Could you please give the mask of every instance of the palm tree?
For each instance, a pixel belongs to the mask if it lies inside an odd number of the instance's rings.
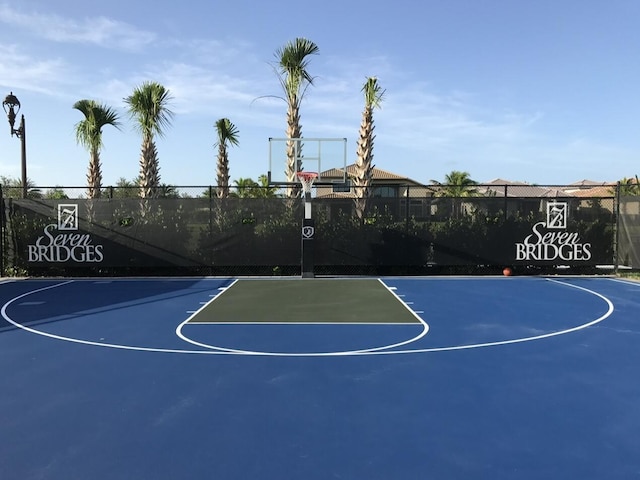
[[[229,194],[230,197],[239,198],[274,198],[278,197],[278,187],[273,187],[269,182],[267,175],[262,174],[258,178],[258,182],[257,182],[251,178],[239,178],[234,181],[235,187],[234,191]],[[204,192],[203,196],[208,197],[208,192]]]
[[[110,196],[114,198],[136,198],[137,196],[135,193],[138,186],[137,179],[133,181],[130,181],[123,177],[120,177],[116,183],[115,187],[113,187]]]
[[[620,196],[635,196],[640,195],[640,180],[637,175],[635,177],[629,178],[625,177],[618,182],[619,186],[618,188],[619,190]]]
[[[635,177],[629,178],[625,177],[618,181],[617,185],[610,190],[612,194],[616,195],[621,209],[621,213],[626,214],[628,213],[629,203],[623,200],[623,197],[637,196],[640,195],[640,180],[636,174]]]
[[[0,185],[2,188],[2,194],[3,198],[22,198],[22,180],[4,176],[0,176]],[[26,179],[27,187],[27,198],[32,199],[38,199],[42,198],[42,192],[40,189],[36,188],[34,182],[28,178]]]
[[[476,196],[479,194],[477,187],[478,183],[471,178],[469,172],[457,171],[453,171],[445,176],[445,181],[442,183],[431,179],[431,183],[439,187],[436,196],[443,197],[448,197],[452,198],[452,217],[458,218],[462,211],[462,204],[460,198]]]
[[[158,186],[158,198],[180,198],[180,192],[175,186],[163,183]]]
[[[278,61],[276,71],[285,96],[284,100],[287,104],[287,118],[286,139],[298,139],[302,137],[302,127],[300,121],[300,108],[302,100],[308,87],[313,84],[314,77],[310,75],[307,69],[310,55],[317,54],[319,50],[318,46],[310,40],[299,37],[275,51],[275,55]],[[296,181],[296,172],[302,170],[300,158],[302,146],[299,141],[289,140],[286,147],[287,163],[285,171],[287,181],[292,182]],[[289,188],[287,194],[290,198],[298,194],[298,189]]]
[[[364,94],[365,102],[357,144],[357,156],[355,164],[355,174],[353,180],[354,184],[356,215],[362,220],[366,207],[367,200],[370,194],[370,188],[372,177],[373,167],[373,149],[375,136],[374,133],[375,126],[374,125],[373,112],[375,108],[379,108],[385,92],[380,86],[376,77],[368,77],[361,90]]]
[[[468,172],[457,171],[453,171],[445,175],[445,179],[442,183],[435,180],[431,180],[431,183],[439,186],[438,192],[437,196],[446,197],[465,197],[474,196],[478,194],[477,188],[474,188],[479,184],[474,180],[472,180]]]
[[[65,191],[61,187],[57,186],[44,192],[44,198],[47,199],[60,200],[69,198]]]
[[[88,188],[87,193],[89,199],[99,198],[101,193],[102,177],[100,158],[100,151],[103,145],[102,140],[102,128],[106,125],[111,125],[120,130],[120,124],[118,114],[111,108],[105,105],[92,100],[82,99],[73,104],[73,108],[81,112],[85,118],[76,124],[75,129],[77,143],[83,145],[89,152],[90,158],[87,176]]]
[[[278,188],[270,185],[267,175],[263,174],[258,177],[258,188],[255,189],[255,196],[261,198],[274,198],[278,196]]]
[[[253,179],[249,178],[239,178],[234,181],[236,187],[235,191],[231,196],[242,198],[251,198],[255,197],[254,191],[258,185]]]
[[[218,149],[217,160],[217,196],[220,198],[227,198],[229,195],[229,172],[228,145],[238,145],[239,141],[238,137],[239,133],[235,125],[227,118],[221,118],[215,124],[218,139],[215,145]]]
[[[134,90],[133,94],[123,100],[128,106],[130,117],[137,122],[137,127],[142,136],[142,142],[140,162],[140,174],[139,178],[140,188],[140,197],[144,199],[157,197],[160,184],[159,164],[157,151],[155,143],[155,135],[162,137],[166,127],[170,126],[173,113],[169,108],[169,104],[172,98],[169,91],[159,83],[153,82],[145,82]]]

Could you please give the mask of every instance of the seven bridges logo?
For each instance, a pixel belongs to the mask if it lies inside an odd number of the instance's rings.
[[[538,222],[532,228],[532,233],[526,237],[522,243],[516,243],[516,260],[525,261],[551,261],[555,260],[572,261],[587,261],[591,259],[591,243],[581,243],[578,233],[566,232],[568,207],[567,203],[557,202],[548,202],[547,207],[547,217],[546,222]]]
[[[35,262],[61,263],[71,261],[82,263],[98,263],[103,261],[103,245],[93,245],[91,235],[78,233],[79,226],[78,219],[78,206],[74,204],[59,204],[57,209],[58,217],[58,224],[50,224],[44,227],[43,231],[44,235],[38,237],[34,245],[28,245],[28,262]]]

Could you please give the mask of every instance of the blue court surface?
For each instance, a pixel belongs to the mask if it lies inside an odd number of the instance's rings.
[[[7,280],[0,284],[0,364],[0,480],[279,479],[322,480],[487,479],[640,479],[640,284],[608,277],[460,277],[378,278],[382,292],[408,319],[369,323],[322,297],[304,307],[292,296],[276,305],[254,305],[268,316],[234,318],[228,309],[222,319],[214,307],[243,282],[277,282],[273,280],[204,278]],[[313,322],[304,313],[314,310]]]

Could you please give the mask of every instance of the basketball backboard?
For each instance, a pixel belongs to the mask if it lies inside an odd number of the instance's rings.
[[[319,174],[314,184],[326,184],[345,183],[347,178],[346,172],[347,160],[347,138],[269,138],[268,178],[271,185],[283,185],[300,184],[294,172],[302,170]],[[293,152],[296,162],[292,177],[287,178],[287,171],[288,159],[287,152],[289,145]]]

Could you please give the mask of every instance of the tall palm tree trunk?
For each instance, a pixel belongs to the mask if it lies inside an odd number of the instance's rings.
[[[288,140],[286,143],[286,149],[287,161],[285,173],[288,182],[297,182],[296,173],[303,170],[302,157],[302,151],[303,143],[299,140]],[[287,124],[286,137],[290,139],[299,139],[302,134],[302,127],[300,124],[300,112],[297,101],[294,101],[289,104],[287,112]],[[289,186],[287,189],[287,198],[299,197],[301,189],[299,186]]]
[[[88,186],[87,191],[87,195],[89,199],[95,199],[100,198],[101,194],[102,178],[99,151],[93,150],[90,155],[90,159],[87,176],[87,182]]]
[[[356,214],[361,221],[364,217],[368,199],[370,196],[370,187],[371,183],[373,166],[372,162],[373,158],[373,141],[374,137],[373,108],[367,106],[363,113],[359,134],[354,181],[355,207]]]
[[[227,144],[221,143],[218,146],[218,154],[217,177],[217,198],[227,198],[229,195],[229,178],[230,180],[228,155],[226,145]]]
[[[156,146],[153,140],[149,138],[145,138],[143,142],[140,161],[140,197],[143,199],[150,199],[157,198],[158,194],[158,186],[160,185],[159,164]]]
[[[385,91],[381,89],[376,77],[368,77],[361,90],[364,94],[365,100],[365,106],[363,112],[357,145],[357,155],[355,167],[354,184],[355,199],[354,199],[356,214],[361,221],[363,220],[367,206],[367,202],[370,195],[370,190],[373,173],[373,147],[375,138],[373,113],[374,109],[379,107],[383,99]]]

